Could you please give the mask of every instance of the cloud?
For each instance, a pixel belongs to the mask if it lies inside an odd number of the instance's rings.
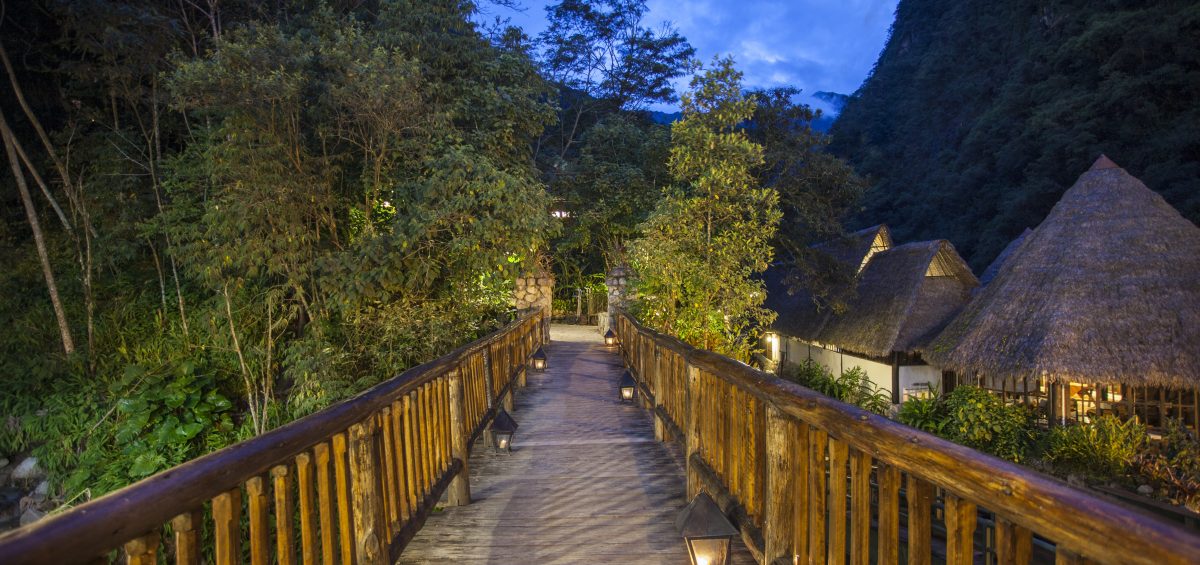
[[[706,63],[719,55],[733,55],[744,75],[744,83],[749,87],[795,86],[808,95],[821,90],[848,93],[855,91],[868,74],[885,43],[897,0],[648,0],[647,26],[657,27],[666,21],[674,25],[697,49],[697,58]],[[495,7],[491,16],[509,17],[533,36],[545,29],[544,10],[547,0],[525,0],[523,13]],[[680,89],[688,84],[685,77],[675,85]]]

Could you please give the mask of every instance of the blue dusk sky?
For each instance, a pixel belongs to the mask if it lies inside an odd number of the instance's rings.
[[[731,54],[745,75],[744,82],[747,87],[793,86],[803,90],[803,102],[828,110],[825,104],[809,97],[818,90],[852,94],[866,77],[883,47],[893,18],[897,0],[649,0],[645,23],[656,29],[665,21],[674,25],[697,50],[697,58],[707,64],[716,55]],[[552,2],[545,0],[521,0],[522,10],[518,11],[482,2],[480,19],[508,18],[534,38],[546,28],[544,7]],[[686,87],[688,78],[676,80],[677,90]],[[672,111],[677,108],[658,107],[659,111]]]

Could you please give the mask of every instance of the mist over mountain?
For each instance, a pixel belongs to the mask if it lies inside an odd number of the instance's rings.
[[[1102,152],[1157,191],[1194,223],[1200,219],[1200,93],[1200,5],[1192,1],[1081,1],[901,0],[888,42],[869,78],[849,100],[832,128],[832,150],[872,179],[872,188],[851,228],[887,222],[898,240],[949,238],[978,272],[1026,227],[1037,226],[1065,190]]]

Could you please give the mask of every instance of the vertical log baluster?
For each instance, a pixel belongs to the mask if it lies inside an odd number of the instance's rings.
[[[126,555],[126,565],[157,565],[157,551],[161,541],[159,533],[157,531],[135,538],[125,543],[123,547]]]
[[[996,521],[996,546],[997,562],[1001,565],[1027,565],[1032,560],[1032,536],[1030,530],[1015,524],[1005,518],[999,517]]]
[[[944,499],[946,535],[947,539],[947,565],[970,565],[974,559],[973,544],[977,510],[975,504],[951,493],[947,492]]]
[[[684,369],[686,373],[689,409],[685,433],[685,446],[686,454],[685,463],[687,471],[686,484],[686,493],[689,500],[698,494],[700,481],[698,473],[693,464],[693,458],[697,457],[701,449],[700,410],[703,400],[701,377],[699,369],[692,365],[686,364]]]
[[[315,519],[318,513],[314,494],[313,457],[308,453],[300,453],[295,458],[298,489],[298,497],[301,543],[301,564],[306,565],[314,565],[317,561],[317,534]]]
[[[385,548],[384,510],[379,486],[378,467],[379,458],[376,429],[377,422],[374,417],[369,417],[363,423],[352,425],[349,431],[351,443],[349,453],[350,472],[352,484],[355,552],[357,562],[361,565],[383,565],[387,560],[388,553]]]
[[[399,504],[398,508],[401,524],[406,524],[412,514],[412,501],[410,497],[408,480],[405,468],[406,463],[404,433],[403,403],[398,400],[392,402],[391,409],[392,424],[391,428],[392,434],[391,440],[394,457],[394,470],[396,478],[396,494]]]
[[[175,559],[176,565],[200,565],[201,555],[199,546],[203,512],[199,510],[179,514],[171,522],[174,535],[175,547]]]
[[[324,442],[314,445],[313,450],[316,469],[316,475],[318,502],[318,519],[320,528],[322,564],[327,565],[333,565],[335,561],[336,544],[334,537],[335,494],[331,485],[330,468],[331,457],[329,444]]]
[[[449,406],[450,412],[449,425],[452,442],[451,455],[461,462],[461,468],[449,485],[448,503],[453,506],[465,505],[470,503],[470,496],[467,443],[469,433],[464,418],[463,376],[461,371],[455,370],[449,374]]]
[[[261,476],[256,476],[247,480],[245,484],[249,517],[249,540],[251,565],[268,565],[270,558],[270,551],[268,525],[268,505],[265,482]]]
[[[871,487],[872,457],[858,450],[854,450],[851,455],[851,514],[850,553],[852,565],[867,565],[870,561],[871,513]]]
[[[827,563],[839,565],[845,563],[847,534],[846,521],[847,495],[847,481],[848,445],[842,441],[835,439],[829,439],[829,498],[828,505],[829,535],[827,551]]]
[[[878,468],[878,557],[877,562],[881,564],[894,564],[899,562],[899,493],[901,476],[899,469],[890,465],[880,464]]]
[[[395,447],[392,440],[394,436],[392,410],[391,406],[385,406],[379,413],[381,441],[382,449],[381,457],[383,470],[382,492],[386,518],[385,522],[387,526],[386,539],[391,539],[392,535],[399,530],[401,519],[400,505],[396,467]]]
[[[768,405],[766,415],[766,505],[763,519],[764,533],[764,561],[770,563],[789,554],[789,550],[793,537],[793,512],[792,505],[793,481],[795,471],[792,457],[793,453],[790,422],[774,405]]]
[[[217,565],[233,565],[241,562],[241,531],[240,524],[242,505],[242,494],[240,488],[236,488],[219,495],[212,500],[212,510],[214,525],[214,542],[215,546],[214,557]]]
[[[828,437],[827,432],[818,428],[810,428],[809,461],[809,510],[807,523],[809,535],[808,545],[809,563],[813,565],[823,562],[826,556],[827,510],[826,487],[826,457],[828,446]]]
[[[353,565],[355,561],[354,540],[352,529],[352,503],[347,465],[347,438],[345,432],[333,435],[332,463],[334,468],[335,488],[335,495],[338,513],[339,547],[342,565]]]
[[[404,436],[405,470],[407,485],[407,492],[412,505],[414,515],[421,506],[423,500],[420,496],[421,492],[418,474],[417,460],[418,454],[415,448],[415,442],[416,432],[414,419],[413,392],[403,398]]]
[[[912,474],[908,472],[906,482],[906,493],[908,505],[908,565],[929,565],[931,561],[932,514],[934,493],[931,485]]]
[[[271,469],[272,484],[276,529],[276,562],[280,565],[295,565],[294,503],[291,475],[286,465],[277,465]]]
[[[798,467],[794,482],[793,507],[794,524],[793,535],[793,553],[797,563],[810,563],[810,554],[808,550],[809,530],[809,505],[811,504],[810,491],[812,468],[810,458],[810,440],[811,434],[809,424],[802,422],[793,422],[795,433],[792,448]]]

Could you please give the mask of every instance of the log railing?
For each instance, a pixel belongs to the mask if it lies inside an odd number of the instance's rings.
[[[930,564],[936,554],[948,563],[1153,563],[1200,563],[1200,535],[1171,522],[1074,487],[1024,467],[966,448],[835,400],[730,359],[692,347],[642,326],[623,313],[614,321],[624,359],[638,381],[644,404],[653,410],[658,438],[679,437],[686,450],[688,496],[703,490],[714,497],[739,528],[745,542],[760,562]]]
[[[249,440],[169,469],[125,488],[0,537],[0,564],[108,563],[115,558],[127,563],[156,564],[162,556],[180,565],[241,563],[246,556],[250,563],[371,565],[393,562],[446,490],[449,505],[469,503],[468,448],[494,418],[498,399],[510,408],[513,388],[523,385],[528,357],[545,339],[548,320],[540,310],[523,312],[517,320],[498,331],[434,361],[420,365],[353,398]]]

